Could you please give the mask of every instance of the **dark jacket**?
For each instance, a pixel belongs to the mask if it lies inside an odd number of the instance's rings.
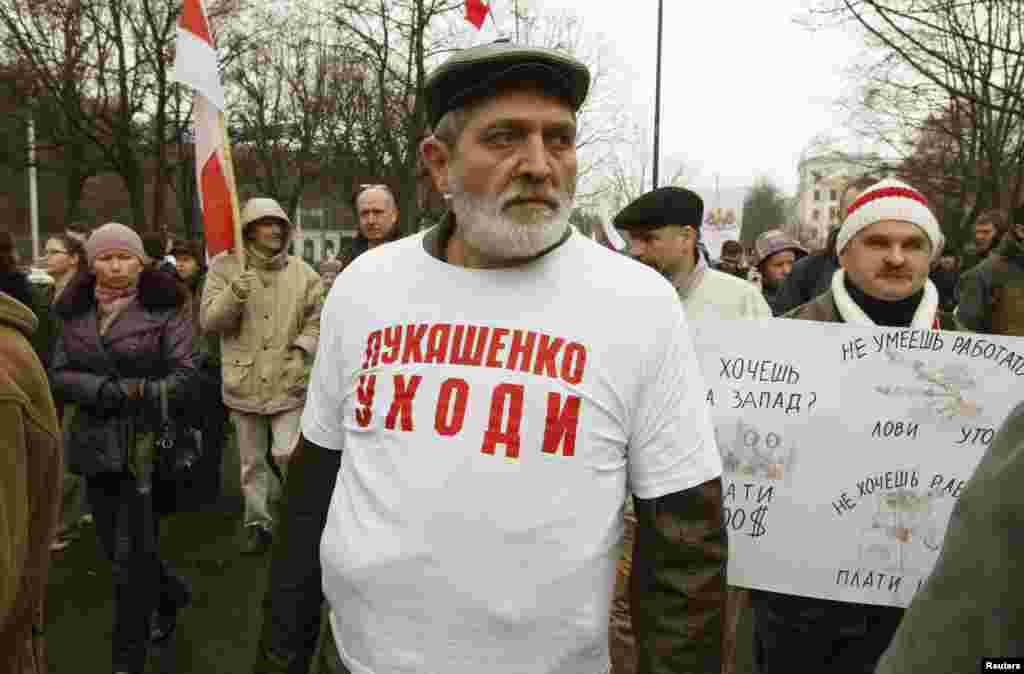
[[[782,316],[786,318],[823,322],[832,322],[839,323],[844,322],[833,300],[832,291],[828,290],[817,297],[812,301],[789,311]],[[950,314],[944,313],[940,310],[938,314],[941,330],[957,330],[957,324]]]
[[[994,334],[1024,336],[1024,245],[1008,233],[990,256],[961,277],[960,290],[960,304],[956,314],[959,323],[965,330]]]
[[[774,315],[780,315],[810,301],[829,289],[834,272],[840,267],[837,255],[825,253],[815,253],[797,261],[776,295],[775,302],[772,306]]]
[[[1018,584],[1024,579],[1024,548],[1020,540],[1021,522],[1024,517],[1024,491],[1020,487],[1024,479],[1024,404],[1020,404],[1008,417],[976,469],[952,512],[939,558],[924,587],[917,593],[888,649],[879,663],[876,674],[909,674],[921,672],[948,674],[977,671],[983,657],[1024,657],[1024,596]]]
[[[47,670],[41,634],[45,622],[43,612],[50,559],[49,547],[55,533],[59,514],[62,472],[59,426],[45,373],[28,340],[37,322],[31,310],[0,292],[0,463],[3,467],[0,477],[0,674],[45,674]]]
[[[991,251],[991,249],[983,254],[980,254],[975,244],[972,243],[967,245],[964,249],[961,268],[965,271],[969,271],[987,259]]]
[[[88,476],[106,472],[118,472],[129,468],[135,446],[143,433],[155,431],[159,424],[158,382],[165,381],[171,405],[180,406],[190,397],[196,370],[192,327],[186,306],[187,296],[171,275],[148,270],[140,273],[137,298],[116,318],[104,337],[99,336],[95,297],[95,277],[89,273],[65,291],[56,305],[56,311],[64,321],[63,331],[57,341],[50,373],[55,393],[63,402],[76,404],[78,408],[68,432],[68,455],[71,470]],[[113,410],[103,389],[105,383],[115,384],[121,377],[146,379],[148,394],[142,404],[132,406],[122,403]]]
[[[762,293],[765,299],[772,311],[772,316],[778,316],[783,313],[779,303],[781,296],[781,285],[773,287],[765,285],[762,288]]]

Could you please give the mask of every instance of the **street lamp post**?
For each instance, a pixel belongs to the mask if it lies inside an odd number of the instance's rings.
[[[657,40],[655,104],[654,129],[653,168],[653,188],[657,189],[659,181],[660,134],[661,88],[662,50],[663,16],[663,0],[658,0]]]
[[[27,134],[28,148],[28,163],[30,218],[32,245],[32,266],[34,267],[40,252],[39,240],[40,236],[39,230],[38,195],[34,116],[29,116]]]

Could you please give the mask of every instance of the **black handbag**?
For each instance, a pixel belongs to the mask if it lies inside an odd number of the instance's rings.
[[[154,442],[154,507],[159,514],[200,509],[206,500],[199,495],[205,485],[202,476],[204,450],[202,434],[200,430],[171,419],[170,415],[166,383],[162,380],[159,384],[161,417],[160,426]]]

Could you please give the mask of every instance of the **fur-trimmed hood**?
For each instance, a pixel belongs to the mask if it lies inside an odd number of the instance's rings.
[[[183,284],[168,272],[150,269],[145,269],[140,274],[138,281],[138,299],[145,310],[152,311],[180,308],[187,302],[189,294]],[[95,294],[96,278],[94,273],[89,272],[74,280],[62,294],[53,308],[61,318],[66,320],[90,311],[96,304]]]

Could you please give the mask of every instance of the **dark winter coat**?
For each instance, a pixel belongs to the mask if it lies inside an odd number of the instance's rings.
[[[774,304],[771,304],[774,315],[780,315],[810,301],[829,289],[833,275],[839,267],[837,255],[824,253],[815,253],[797,261],[776,295]]]
[[[1006,335],[1024,336],[1024,244],[1008,233],[989,257],[961,277],[960,302],[956,315],[961,325],[969,331]]]
[[[56,396],[65,402],[77,404],[78,410],[68,430],[67,453],[72,471],[89,476],[106,472],[118,472],[129,469],[135,446],[145,433],[155,431],[159,423],[159,397],[150,393],[141,405],[114,410],[106,409],[100,393],[105,382],[126,378],[141,378],[155,384],[162,380],[167,384],[168,398],[173,406],[183,405],[191,396],[197,368],[193,342],[193,329],[186,304],[188,295],[170,274],[148,270],[140,273],[137,298],[114,320],[104,337],[99,335],[95,296],[95,276],[86,275],[63,293],[55,308],[65,324],[56,345],[50,371],[51,380]],[[157,391],[158,386],[147,386],[147,391]]]

